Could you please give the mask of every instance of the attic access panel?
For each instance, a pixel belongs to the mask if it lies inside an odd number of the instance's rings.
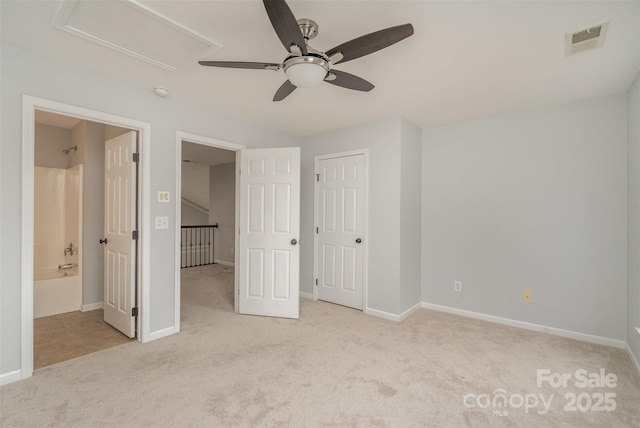
[[[221,50],[221,46],[174,21],[133,0],[105,1],[79,0],[64,0],[57,11],[54,21],[54,26],[75,35],[166,69],[176,72],[182,71],[189,65],[195,64],[196,58]]]

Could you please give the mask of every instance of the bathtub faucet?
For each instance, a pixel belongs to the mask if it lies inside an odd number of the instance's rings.
[[[68,254],[72,256],[73,256],[74,252],[74,248],[72,243],[70,243],[68,247],[64,249],[64,255],[66,256]]]
[[[60,270],[64,270],[73,268],[75,266],[71,263],[67,263],[69,264],[59,264],[58,269]]]

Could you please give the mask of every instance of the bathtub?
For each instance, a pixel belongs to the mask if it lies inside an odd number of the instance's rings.
[[[69,312],[81,310],[82,292],[81,278],[77,268],[63,270],[55,269],[42,270],[34,272],[34,318],[44,317]]]

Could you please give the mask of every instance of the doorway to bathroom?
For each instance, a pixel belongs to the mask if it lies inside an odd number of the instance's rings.
[[[109,155],[111,142],[124,139],[135,140],[135,133],[129,129],[39,110],[35,114],[34,166],[34,370],[130,341],[136,331],[124,325],[125,335],[108,324],[116,324],[109,316],[114,312],[118,315],[119,311],[109,311],[114,305],[105,304],[104,296],[114,295],[113,290],[105,289],[104,279],[114,278],[107,272],[131,269],[135,264],[128,261],[122,266],[104,266],[122,257],[109,257],[110,249],[104,248],[109,224],[135,228],[135,207],[130,209],[131,215],[117,216],[125,221],[116,221],[107,214],[121,211],[116,209],[107,209],[106,205],[128,198],[135,200],[135,173],[128,172],[124,178],[117,176],[118,185],[113,187],[105,153]],[[135,251],[126,251],[125,257],[135,258]],[[105,197],[105,189],[111,189],[111,197]],[[125,323],[134,321],[128,315]],[[122,191],[129,194],[113,194]]]
[[[29,378],[37,368],[133,340],[149,341],[149,247],[149,163],[150,127],[148,123],[25,95],[23,99],[22,297],[22,338],[21,379]],[[104,213],[122,201],[127,208],[122,211],[132,213],[126,225],[120,217],[116,222],[119,227],[115,232],[121,235],[125,228],[131,242],[127,256],[117,244],[112,252],[121,263],[108,264],[107,236],[112,238],[109,217]],[[110,309],[126,313],[130,326],[123,334],[109,326],[104,320],[116,325],[105,315]],[[47,282],[74,278],[65,285],[66,290],[42,295],[36,289],[36,279],[45,282],[38,285],[53,285]],[[58,217],[63,219],[55,225],[35,225],[40,217]],[[55,200],[54,206],[63,207],[60,215],[53,216],[51,207],[39,203],[47,198]],[[59,190],[55,192],[40,188],[43,182],[57,181]],[[49,258],[40,256],[48,245],[57,249]],[[111,279],[114,285],[113,292],[103,285]],[[107,148],[115,139],[117,144],[111,154]],[[126,174],[121,171],[128,164],[135,164]],[[117,185],[110,185],[109,177],[114,178]],[[56,359],[38,351],[53,353]],[[62,298],[66,292],[72,297],[67,300]],[[128,146],[122,143],[123,138],[131,142]],[[131,161],[120,162],[127,157]]]

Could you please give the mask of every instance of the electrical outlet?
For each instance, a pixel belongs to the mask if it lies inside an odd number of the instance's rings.
[[[530,291],[524,291],[523,294],[522,301],[525,303],[532,303],[532,292]]]
[[[454,291],[459,292],[463,291],[462,290],[462,282],[458,281],[454,281]]]

